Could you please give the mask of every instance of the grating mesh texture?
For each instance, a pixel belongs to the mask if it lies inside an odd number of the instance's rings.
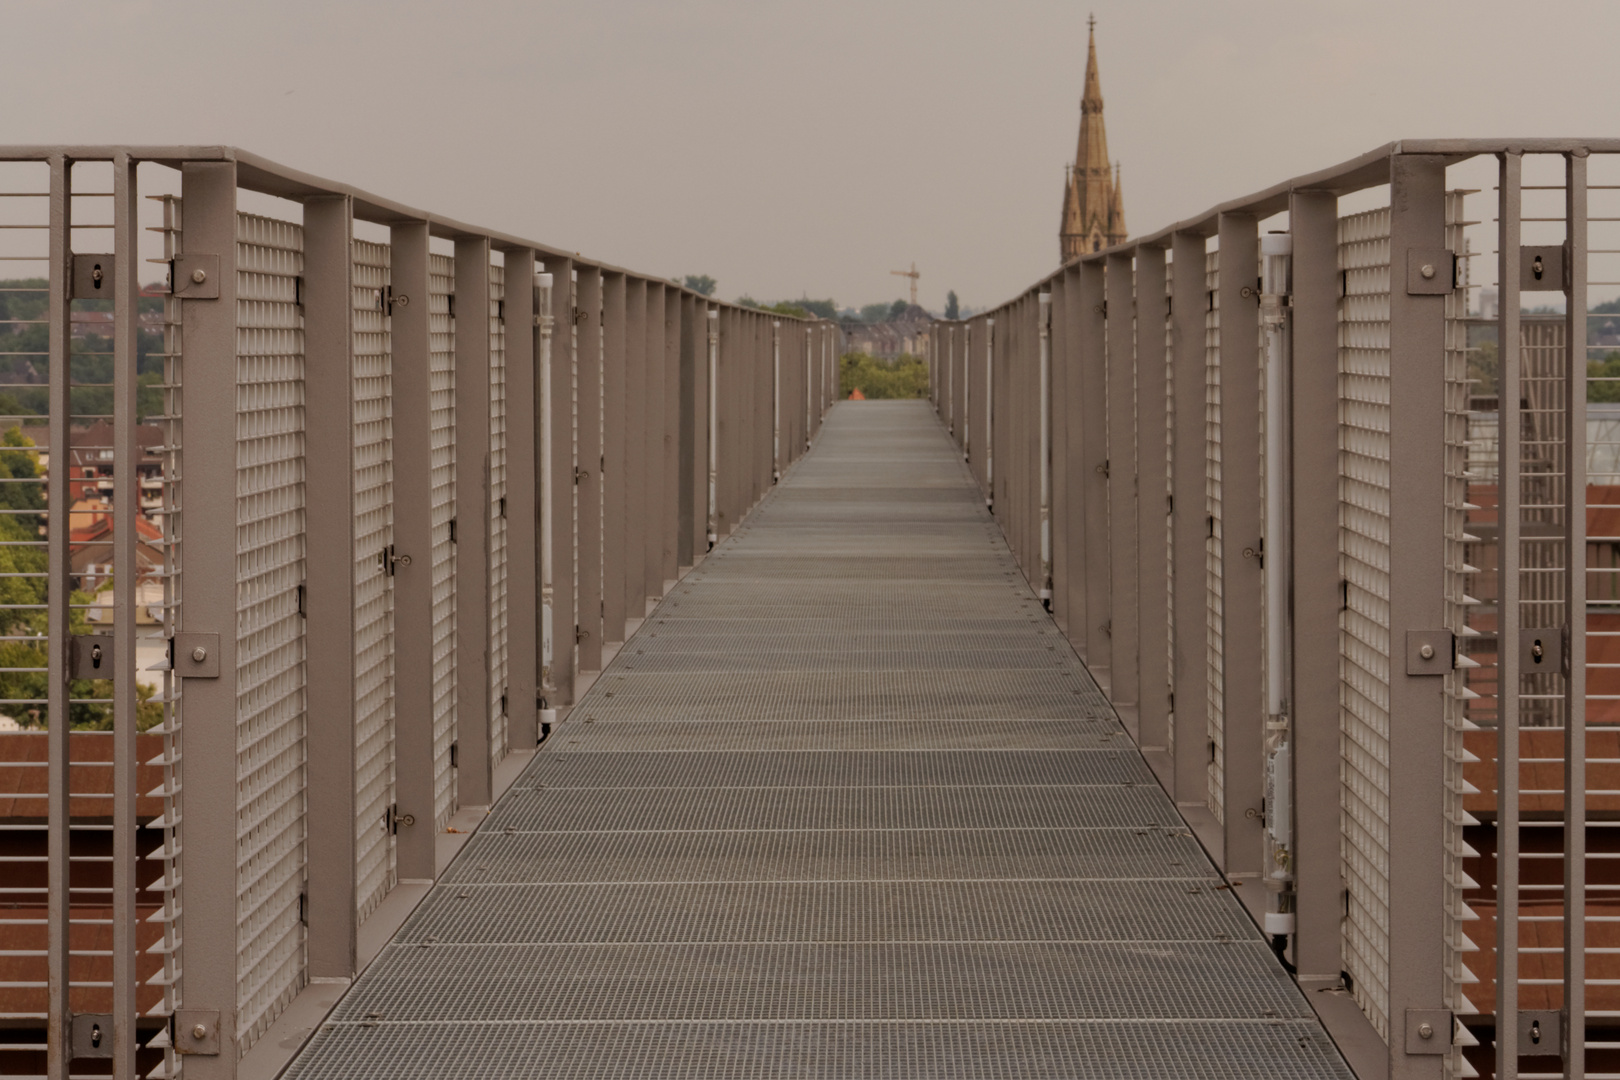
[[[454,319],[451,309],[454,280],[454,258],[433,252],[429,257],[430,416],[432,567],[432,698],[434,803],[436,828],[444,827],[455,808],[455,773],[451,766],[451,749],[456,729],[457,640],[454,523],[457,511],[455,419],[455,354]]]
[[[237,864],[238,1038],[244,1051],[265,1030],[304,983],[304,944],[299,902],[305,875],[305,679],[303,622],[297,590],[304,579],[304,485],[303,334],[295,284],[302,271],[302,229],[288,222],[241,213],[237,224],[236,579],[237,603]]]
[[[1206,554],[1206,660],[1208,733],[1210,748],[1208,806],[1217,821],[1224,821],[1224,640],[1221,391],[1219,284],[1219,251],[1206,253],[1206,286],[1210,300],[1205,322],[1206,390],[1205,398],[1206,432],[1205,455],[1206,503],[1209,525]]]
[[[389,284],[390,248],[357,239],[350,241],[353,258],[353,376],[355,668],[355,801],[357,916],[363,922],[395,882],[394,838],[387,826],[387,811],[394,801],[395,768],[392,576],[379,571],[378,555],[392,542],[391,342],[384,293]]]
[[[1343,217],[1339,224],[1339,255],[1345,294],[1340,306],[1341,560],[1346,583],[1346,604],[1341,623],[1341,673],[1343,873],[1348,893],[1344,953],[1357,1001],[1379,1034],[1388,1040],[1388,859],[1390,822],[1388,816],[1390,631],[1389,626],[1390,382],[1390,213],[1386,208]]]
[[[1144,765],[1104,699],[1016,571],[959,457],[925,403],[869,403],[835,408],[815,447],[721,546],[672,591],[553,734],[410,919],[291,1066],[288,1077],[652,1076],[1347,1077],[1351,1075]]]
[[[504,298],[504,266],[490,266],[490,446],[488,472],[489,528],[488,591],[489,605],[488,658],[490,717],[490,749],[492,764],[499,764],[508,750],[507,700],[508,644],[508,614],[507,581],[508,539],[505,508],[507,483],[506,386]]]

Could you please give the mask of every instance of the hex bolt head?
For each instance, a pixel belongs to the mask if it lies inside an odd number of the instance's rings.
[[[1433,264],[1423,264],[1419,271],[1421,275],[1425,280],[1434,278],[1436,271]]]
[[[193,1026],[191,1033],[194,1039],[199,1040],[206,1038],[208,1030],[205,1024],[199,1023]]]
[[[1432,1024],[1428,1022],[1424,1022],[1419,1025],[1418,1032],[1419,1036],[1425,1040],[1430,1039],[1434,1036],[1435,1030]]]
[[[193,649],[191,654],[193,661],[200,663],[205,661],[208,655],[206,647],[202,646],[198,646]]]
[[[1425,660],[1434,658],[1435,653],[1434,647],[1429,644],[1423,644],[1419,650],[1420,656]]]
[[[203,268],[198,268],[193,270],[191,277],[194,283],[199,284],[206,282],[207,278],[207,273]]]

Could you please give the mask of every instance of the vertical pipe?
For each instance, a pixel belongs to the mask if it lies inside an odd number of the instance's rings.
[[[685,337],[684,331],[687,306],[683,303],[683,292],[672,284],[663,287],[664,297],[664,365],[660,433],[662,467],[657,477],[660,520],[658,532],[660,568],[659,595],[663,596],[678,578],[678,536],[680,517],[679,495],[682,369]]]
[[[995,362],[995,334],[996,320],[994,315],[986,318],[986,376],[985,474],[985,502],[987,510],[994,511],[994,434],[995,402],[994,387],[996,367]]]
[[[181,682],[188,722],[182,735],[185,770],[183,843],[185,868],[178,903],[184,914],[184,999],[191,1008],[219,1009],[219,1057],[188,1056],[184,1068],[191,1080],[214,1080],[235,1075],[239,989],[237,964],[238,748],[235,724],[207,722],[237,715],[236,513],[190,513],[185,520],[185,598],[181,627],[189,632],[218,632],[220,678],[188,678]],[[219,255],[218,299],[181,299],[182,340],[187,357],[183,375],[184,499],[193,506],[234,508],[236,501],[236,412],[237,176],[234,162],[189,162],[182,166],[183,252]]]
[[[332,822],[334,827],[308,830],[308,932],[306,943],[311,978],[349,978],[355,973],[357,963],[355,801],[355,699],[354,432],[352,200],[346,195],[305,200],[303,289],[305,373],[305,458],[322,466],[306,470],[305,567],[305,659],[310,713],[322,719],[307,726],[307,812],[311,821]]]
[[[539,653],[539,581],[537,572],[538,514],[542,492],[536,458],[538,436],[535,403],[539,336],[535,250],[528,248],[509,248],[506,252],[505,299],[509,331],[506,336],[508,503],[508,652],[509,741],[513,748],[527,750],[538,741]]]
[[[1445,887],[1439,869],[1444,863],[1445,717],[1441,685],[1434,674],[1407,674],[1403,658],[1406,632],[1445,627],[1445,320],[1446,295],[1412,295],[1403,285],[1407,251],[1445,247],[1445,158],[1397,153],[1391,157],[1390,242],[1393,264],[1390,315],[1391,374],[1390,455],[1401,467],[1400,483],[1390,485],[1389,625],[1392,639],[1388,715],[1399,719],[1389,731],[1389,821],[1407,826],[1390,829],[1387,882],[1392,903],[1388,947],[1391,1080],[1441,1077],[1445,1056],[1405,1054],[1410,1011],[1443,1009],[1445,986]],[[1222,296],[1222,341],[1226,342],[1227,297]],[[1227,400],[1223,367],[1223,402]]]
[[[782,398],[781,361],[781,321],[773,320],[771,324],[772,356],[772,484],[780,480],[782,464],[781,447]]]
[[[1292,730],[1294,782],[1295,963],[1301,979],[1337,980],[1341,969],[1343,900],[1341,894],[1339,617],[1338,484],[1328,481],[1338,474],[1338,199],[1332,192],[1298,192],[1291,194],[1289,220],[1293,243],[1291,395],[1292,419],[1291,529],[1292,587]]]
[[[1039,596],[1046,608],[1051,610],[1052,590],[1051,505],[1052,501],[1051,336],[1051,293],[1044,291],[1038,294],[1037,314],[1039,349],[1038,389],[1039,463],[1039,531],[1040,571]]]
[[[699,335],[707,331],[707,321],[702,304],[693,292],[685,291],[681,295],[682,330],[680,360],[678,430],[680,434],[678,492],[680,537],[677,552],[678,567],[692,567],[703,549],[702,535],[706,525],[698,508],[698,500],[702,485],[696,471],[703,467],[703,451],[706,435],[702,418],[701,403],[706,400],[703,378],[704,365],[699,359],[705,348]]]
[[[814,403],[813,374],[816,357],[815,350],[815,328],[807,325],[804,329],[804,358],[805,378],[804,389],[805,393],[804,410],[804,448],[807,453],[814,435]]]
[[[551,447],[551,491],[552,613],[551,692],[547,703],[553,708],[574,703],[577,644],[574,632],[577,611],[574,584],[574,427],[574,264],[572,259],[548,257],[545,268],[553,275],[550,297],[552,319],[549,352]]]
[[[555,567],[554,537],[558,503],[555,445],[556,439],[553,407],[552,344],[555,320],[553,305],[556,275],[548,271],[537,277],[539,344],[537,384],[538,495],[540,499],[539,522],[540,639],[540,737],[544,737],[555,720],[560,697],[554,678],[554,659],[556,654]]]
[[[1253,875],[1261,873],[1263,853],[1264,742],[1263,601],[1261,546],[1262,516],[1260,413],[1259,311],[1255,296],[1259,262],[1257,220],[1253,214],[1222,213],[1219,221],[1222,508],[1224,747],[1224,851],[1228,875]]]
[[[1293,249],[1289,234],[1269,234],[1261,239],[1261,253],[1264,264],[1261,292],[1262,327],[1265,338],[1264,370],[1266,403],[1264,461],[1265,482],[1264,521],[1262,540],[1266,633],[1267,717],[1271,724],[1286,724],[1288,716],[1288,658],[1290,569],[1291,553],[1288,512],[1290,472],[1287,448],[1290,412],[1288,390],[1288,325],[1289,265]]]
[[[454,288],[460,316],[454,319],[456,524],[454,557],[456,626],[456,778],[458,801],[464,805],[487,805],[492,802],[493,780],[491,747],[490,654],[486,641],[492,616],[489,591],[490,421],[491,381],[490,276],[491,249],[487,237],[468,237],[455,241]]]
[[[604,273],[602,315],[603,359],[602,389],[603,407],[602,490],[603,507],[603,631],[603,641],[622,642],[626,637],[627,602],[625,593],[626,519],[625,483],[627,467],[626,367],[626,281],[624,273]]]
[[[1138,587],[1139,738],[1143,747],[1166,752],[1170,748],[1169,591],[1167,411],[1169,350],[1167,333],[1166,256],[1164,247],[1141,247],[1136,252],[1136,292],[1137,408],[1136,453],[1140,481],[1137,502],[1138,518],[1136,528],[1139,548]]]
[[[1086,562],[1086,623],[1070,631],[1086,640],[1085,661],[1105,690],[1111,692],[1112,631],[1108,481],[1110,465],[1108,458],[1106,374],[1105,272],[1102,260],[1082,261],[1078,269],[1079,306],[1074,358],[1081,377],[1077,403],[1081,413],[1083,450],[1076,479],[1084,486],[1084,519]]]
[[[1134,252],[1127,250],[1106,258],[1104,317],[1106,331],[1107,399],[1106,481],[1107,485],[1111,590],[1110,602],[1111,698],[1116,705],[1130,706],[1122,716],[1133,737],[1140,739],[1138,704],[1140,700],[1138,576],[1139,570],[1135,397],[1136,301],[1134,294]]]
[[[113,497],[114,659],[112,945],[114,1076],[134,1076],[138,1045],[136,987],[136,848],[137,716],[135,603],[136,599],[139,492],[136,400],[139,285],[137,176],[135,163],[121,151],[113,159],[114,275],[116,286],[113,335],[114,490]]]
[[[719,523],[717,497],[718,435],[718,377],[719,311],[711,306],[706,314],[707,330],[707,408],[708,514],[707,545],[711,551],[718,541]]]
[[[1067,405],[1070,370],[1066,363],[1067,345],[1066,307],[1070,299],[1065,290],[1065,276],[1060,272],[1050,280],[1051,308],[1049,319],[1051,387],[1050,400],[1052,431],[1050,454],[1052,491],[1052,614],[1059,627],[1067,635],[1072,614],[1070,598],[1074,567],[1070,531],[1067,526],[1071,502],[1068,467],[1068,443],[1071,436]]]
[[[1063,373],[1065,427],[1062,501],[1066,507],[1060,530],[1064,536],[1067,565],[1072,569],[1065,580],[1067,616],[1064,629],[1070,643],[1082,660],[1089,660],[1087,592],[1090,568],[1087,553],[1087,500],[1092,478],[1090,467],[1085,462],[1086,384],[1079,351],[1082,301],[1077,262],[1058,272],[1063,304],[1054,310],[1054,318],[1062,317],[1061,333],[1054,334],[1054,346],[1061,344],[1061,350],[1055,354],[1054,363]]]
[[[959,323],[963,346],[963,431],[962,448],[964,461],[971,462],[972,458],[971,435],[972,405],[971,384],[972,380],[971,323]]]
[[[1577,1080],[1585,1076],[1586,958],[1586,853],[1587,523],[1587,282],[1588,224],[1587,153],[1583,150],[1566,155],[1566,228],[1569,278],[1566,283],[1567,439],[1566,508],[1568,529],[1565,565],[1568,606],[1568,654],[1566,658],[1566,729],[1564,763],[1564,847],[1563,870],[1564,922],[1563,985],[1564,1021],[1561,1026],[1566,1078]]]
[[[603,525],[605,492],[602,414],[603,378],[603,292],[602,273],[595,267],[579,265],[577,269],[576,291],[578,310],[576,321],[577,465],[575,490],[576,502],[578,665],[580,671],[600,672],[602,660],[604,596]]]
[[[48,586],[47,591],[48,674],[47,695],[48,744],[47,921],[48,976],[47,1071],[50,1080],[67,1080],[69,1074],[71,1009],[69,990],[71,978],[70,943],[71,903],[70,737],[68,679],[68,649],[70,644],[69,523],[66,514],[47,519]],[[50,158],[49,235],[49,463],[47,477],[47,506],[69,505],[68,487],[71,416],[70,372],[72,272],[71,233],[71,162],[59,155]]]
[[[665,285],[649,280],[646,284],[647,301],[646,322],[645,389],[642,406],[643,428],[642,448],[643,462],[638,478],[641,525],[642,594],[636,613],[644,617],[650,609],[648,601],[659,601],[663,595],[662,525],[663,427],[665,412],[665,375],[667,352]]]
[[[645,428],[647,407],[648,287],[645,279],[629,278],[627,284],[625,379],[626,390],[625,425],[626,446],[624,475],[625,529],[624,589],[626,619],[638,622],[646,616],[646,529],[644,480],[646,473],[646,443]]]
[[[1179,231],[1172,238],[1173,275],[1171,304],[1174,423],[1172,467],[1172,574],[1174,583],[1173,710],[1175,752],[1173,791],[1180,805],[1203,806],[1207,803],[1208,682],[1205,671],[1207,638],[1205,582],[1208,534],[1205,485],[1206,393],[1204,322],[1206,310],[1205,268],[1206,237]],[[1334,617],[1335,651],[1331,669],[1337,710],[1337,621]],[[1337,578],[1337,515],[1335,509],[1333,542],[1334,582]],[[1337,366],[1336,353],[1331,371],[1336,392]],[[1337,771],[1337,738],[1333,747]]]
[[[429,230],[426,222],[404,222],[391,227],[393,446],[395,556],[392,572],[395,578],[397,863],[401,881],[431,881],[435,870],[435,820],[432,670],[432,499],[429,297]]]

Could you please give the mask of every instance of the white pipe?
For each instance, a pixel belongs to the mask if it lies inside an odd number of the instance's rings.
[[[552,313],[553,274],[543,273],[537,276],[540,295],[537,320],[540,330],[539,382],[540,386],[540,419],[538,436],[540,443],[540,483],[542,493],[540,511],[540,541],[542,690],[555,689],[551,679],[554,654],[553,611],[554,603],[553,540],[553,423],[551,365],[551,343],[554,319]]]
[[[954,395],[954,341],[948,331],[945,336],[948,341],[943,359],[946,371],[945,384],[946,393],[945,410],[948,431],[954,436],[955,432]]]
[[[781,468],[780,431],[782,414],[781,405],[781,372],[780,321],[772,321],[773,339],[773,484],[780,480]]]
[[[993,510],[993,415],[994,402],[993,391],[994,317],[988,317],[986,321],[986,371],[987,377],[986,392],[985,465],[986,493],[985,502],[987,509]]]
[[[718,403],[717,380],[718,340],[718,310],[712,309],[707,312],[708,326],[708,514],[707,541],[711,550],[717,542],[717,411]]]
[[[963,425],[963,461],[971,461],[971,381],[970,377],[971,367],[970,361],[971,353],[971,325],[963,325],[962,332],[964,347],[964,402]]]
[[[1051,397],[1050,293],[1042,292],[1038,297],[1039,340],[1040,344],[1039,371],[1040,483],[1040,541],[1041,579],[1040,598],[1050,608],[1052,593],[1052,555],[1051,532],[1052,472]]]
[[[1287,682],[1288,596],[1289,591],[1288,480],[1289,464],[1287,454],[1289,420],[1288,397],[1288,295],[1290,291],[1291,236],[1284,234],[1268,234],[1261,239],[1262,273],[1261,316],[1266,345],[1265,504],[1263,555],[1266,624],[1267,712],[1273,723],[1284,723],[1289,710]]]
[[[805,331],[805,389],[806,393],[805,408],[805,448],[807,452],[811,444],[813,419],[813,397],[814,333],[813,328],[807,327]]]

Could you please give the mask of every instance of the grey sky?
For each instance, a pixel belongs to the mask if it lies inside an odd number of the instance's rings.
[[[903,295],[906,282],[887,273],[917,260],[923,302],[938,309],[949,287],[976,307],[1006,298],[1054,264],[1064,162],[1073,156],[1085,51],[1086,3],[682,0],[561,3],[261,0],[255,3],[5,1],[8,53],[0,72],[8,142],[226,143],[427,208],[657,274],[712,273],[725,297],[829,296],[854,304]],[[1096,0],[1110,152],[1124,162],[1124,196],[1132,232],[1145,232],[1226,199],[1405,136],[1620,135],[1620,1],[1415,0],[1194,2],[1190,0]]]

